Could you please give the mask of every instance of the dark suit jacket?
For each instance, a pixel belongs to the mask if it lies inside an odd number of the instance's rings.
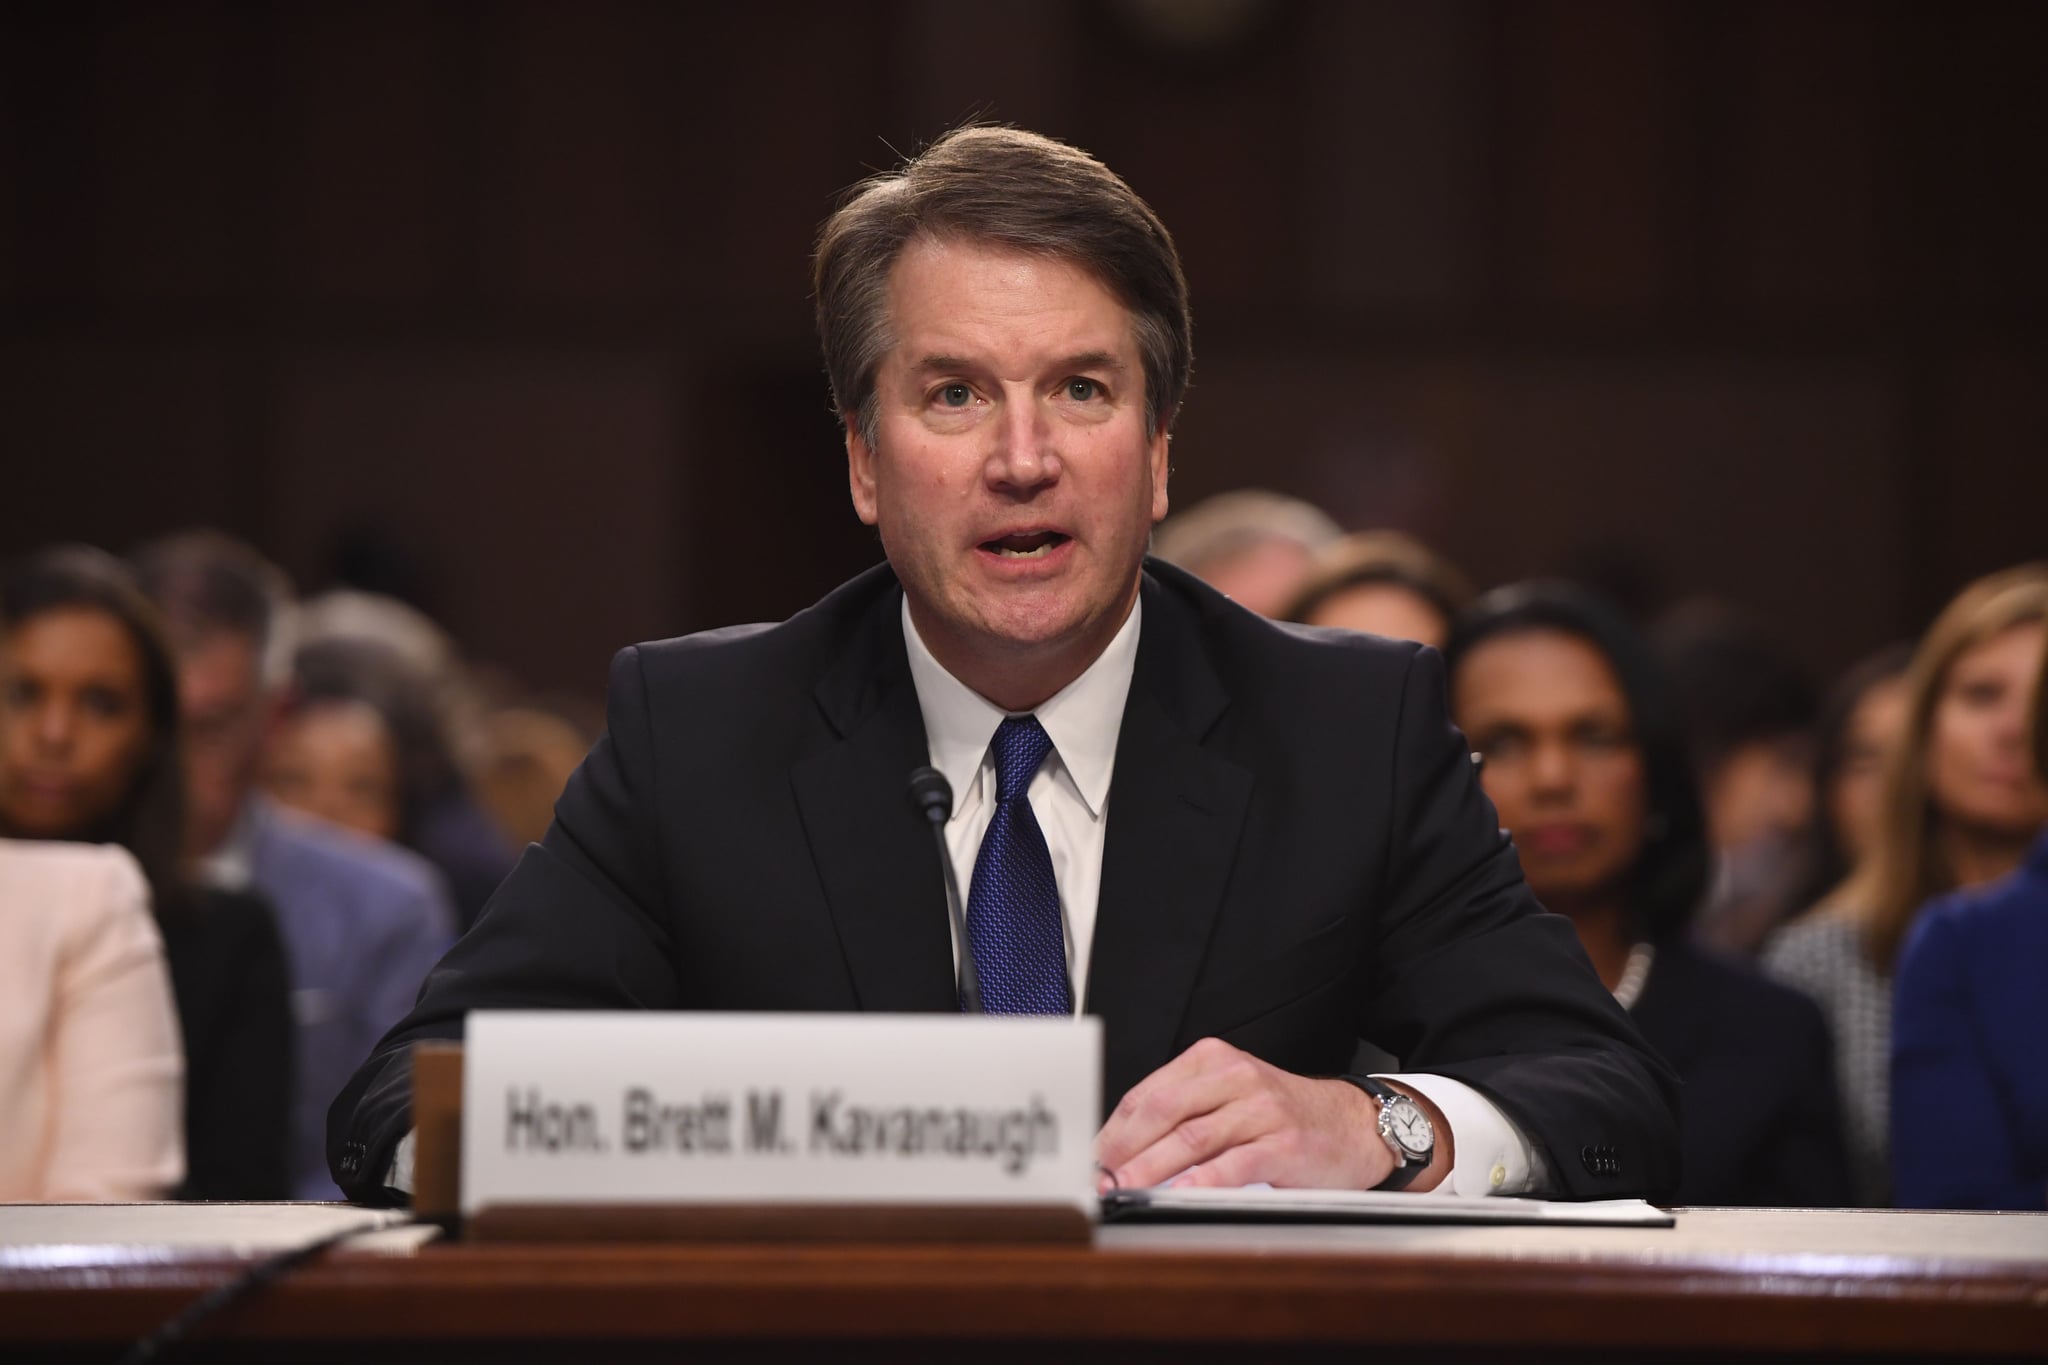
[[[192,1200],[281,1200],[293,1197],[289,1158],[295,1030],[284,947],[269,903],[256,894],[195,886],[177,889],[157,908],[186,1054],[185,1093],[186,1176],[175,1197]]]
[[[1087,1001],[1105,1023],[1104,1107],[1193,1042],[1213,1034],[1296,1074],[1342,1075],[1362,1035],[1422,1069],[1460,1078],[1494,1099],[1541,1147],[1555,1176],[1572,1196],[1661,1195],[1677,1184],[1673,1082],[1591,971],[1569,923],[1537,907],[1447,714],[1439,657],[1416,646],[1268,623],[1175,569],[1148,561],[1138,658],[1118,741]],[[350,1195],[372,1200],[408,1122],[407,1044],[458,1035],[465,1010],[482,1007],[944,1012],[958,1009],[940,864],[905,787],[928,748],[900,629],[901,588],[882,565],[781,625],[733,628],[623,650],[611,668],[608,732],[569,783],[545,840],[529,848],[478,922],[425,981],[417,1009],[382,1042],[330,1111],[330,1158]]]
[[[1682,1172],[1677,1202],[1694,1205],[1837,1207],[1853,1203],[1830,1033],[1817,1005],[1801,993],[1681,941],[1661,945],[1633,1016],[1642,1033],[1678,1074],[1683,1087]]]

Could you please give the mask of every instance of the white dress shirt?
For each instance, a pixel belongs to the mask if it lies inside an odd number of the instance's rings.
[[[1083,673],[1033,712],[1054,746],[1027,788],[1026,796],[1046,840],[1059,893],[1072,998],[1081,1013],[1095,925],[1116,746],[1137,655],[1143,605],[1135,603],[1129,617],[1104,651]],[[991,740],[1007,713],[958,680],[936,660],[917,632],[905,598],[901,619],[908,660],[927,734],[929,759],[954,791],[954,809],[944,832],[963,898],[968,897],[980,844],[993,813],[995,777]],[[1434,1192],[1464,1196],[1527,1193],[1542,1187],[1541,1173],[1527,1138],[1493,1103],[1465,1083],[1437,1075],[1398,1073],[1384,1076],[1425,1096],[1442,1112],[1455,1138],[1455,1166]]]

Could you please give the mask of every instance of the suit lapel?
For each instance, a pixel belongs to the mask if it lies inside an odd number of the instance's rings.
[[[861,1008],[872,1013],[958,1010],[942,876],[931,834],[908,802],[909,773],[929,760],[927,740],[901,637],[898,592],[888,591],[870,608],[859,630],[816,688],[816,698],[839,740],[797,763],[791,778],[807,837]]]
[[[1192,609],[1147,576],[1138,660],[1119,735],[1087,997],[1088,1009],[1103,1018],[1107,1047],[1104,1076],[1106,1107],[1171,1056],[1233,864],[1254,780],[1249,770],[1201,745],[1230,700],[1201,644]]]

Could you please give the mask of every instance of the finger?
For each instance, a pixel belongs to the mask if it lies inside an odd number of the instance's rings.
[[[1245,1104],[1236,1101],[1204,1113],[1196,1113],[1160,1135],[1158,1140],[1140,1152],[1134,1152],[1116,1167],[1116,1183],[1127,1189],[1141,1189],[1167,1181],[1255,1136],[1245,1127]]]
[[[1277,1178],[1274,1144],[1264,1137],[1226,1149],[1170,1181],[1169,1188],[1234,1188],[1261,1182],[1282,1185],[1289,1182]]]
[[[1217,1039],[1201,1040],[1135,1086],[1124,1097],[1097,1134],[1097,1162],[1114,1171],[1188,1119],[1217,1109],[1250,1084],[1258,1072],[1256,1060]]]
[[[1272,1131],[1276,1127],[1275,1106],[1268,1091],[1257,1089],[1235,1097],[1212,1111],[1188,1117],[1115,1169],[1118,1182],[1128,1188],[1140,1188],[1164,1182]]]

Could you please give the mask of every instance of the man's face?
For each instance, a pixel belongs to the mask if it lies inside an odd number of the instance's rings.
[[[188,803],[188,848],[199,856],[213,852],[228,835],[255,776],[259,756],[275,712],[274,700],[262,684],[258,648],[252,639],[231,633],[219,632],[205,636],[181,651],[179,662],[180,705],[184,724]]]
[[[1143,367],[1129,311],[1080,266],[966,241],[921,241],[906,247],[890,275],[887,306],[895,345],[877,369],[875,448],[853,430],[848,438],[850,486],[859,517],[878,528],[922,638],[949,670],[1003,706],[1033,707],[1091,663],[1128,617],[1150,528],[1167,510],[1167,436],[1147,421]]]

